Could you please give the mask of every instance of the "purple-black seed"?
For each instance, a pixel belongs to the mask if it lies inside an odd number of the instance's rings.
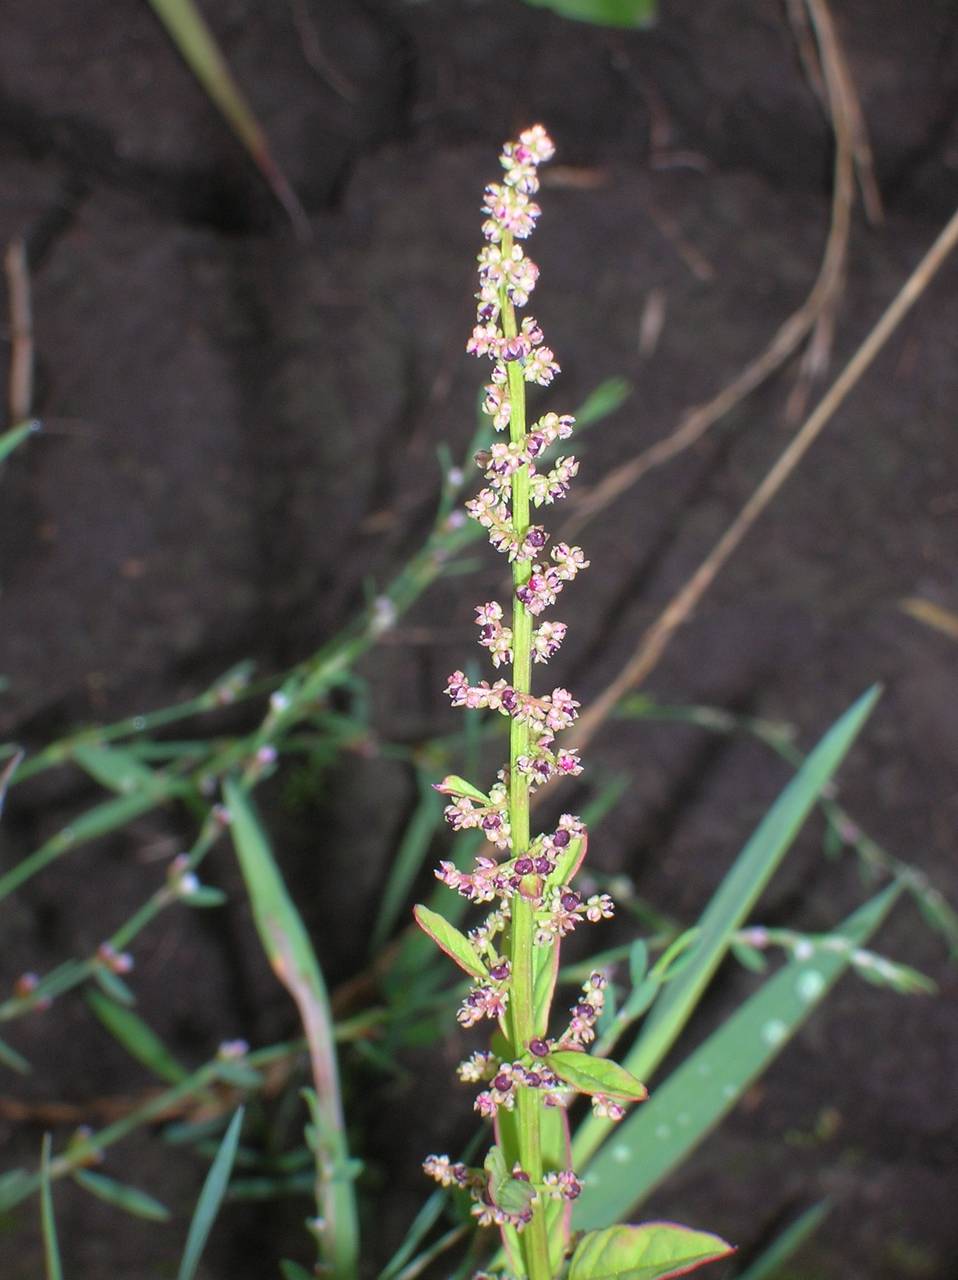
[[[502,964],[495,966],[490,969],[490,977],[496,981],[503,981],[508,978],[510,970],[507,962]]]
[[[529,1049],[532,1054],[537,1057],[545,1057],[549,1052],[549,1047],[547,1043],[540,1039],[533,1039],[529,1044]]]
[[[581,899],[578,893],[574,892],[569,892],[562,895],[560,900],[562,908],[569,913],[573,911],[581,904]]]
[[[576,1006],[575,1014],[581,1018],[592,1018],[595,1013],[594,1007],[590,1004],[583,1002]]]
[[[501,825],[501,817],[497,814],[493,813],[487,815],[482,822],[483,829],[488,831],[493,830],[497,830]]]
[[[494,625],[490,623],[487,623],[480,628],[480,638],[483,640],[490,640],[496,635],[496,629]]]
[[[565,848],[570,842],[571,837],[569,832],[565,828],[561,828],[553,834],[552,843],[558,848]]]
[[[508,1092],[511,1087],[512,1082],[510,1077],[503,1073],[501,1073],[493,1079],[493,1088],[500,1092]]]
[[[523,857],[518,859],[515,865],[516,873],[521,876],[531,874],[535,869],[535,865],[532,859],[528,857]]]
[[[553,869],[553,865],[551,861],[548,857],[542,856],[535,859],[535,869],[538,874],[545,875],[549,874]]]

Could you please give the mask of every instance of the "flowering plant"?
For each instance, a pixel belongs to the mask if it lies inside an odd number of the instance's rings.
[[[532,692],[532,668],[553,658],[567,633],[564,622],[537,619],[588,563],[581,548],[557,541],[546,555],[550,535],[531,513],[564,497],[579,467],[573,456],[560,456],[546,469],[542,461],[550,447],[570,437],[575,419],[550,412],[527,424],[526,383],[549,386],[560,368],[534,317],[516,318],[537,283],[539,271],[518,242],[529,237],[540,214],[538,169],[555,151],[543,126],[535,124],[502,150],[503,181],[486,186],[477,321],[466,350],[492,360],[492,377],[485,389],[484,410],[507,438],[476,456],[486,484],[465,507],[512,566],[512,608],[492,600],[475,608],[480,641],[496,668],[508,667],[510,677],[473,684],[457,669],[445,688],[455,706],[496,711],[510,720],[510,758],[487,793],[454,775],[436,788],[450,799],[444,814],[455,829],[480,829],[488,844],[469,872],[443,861],[435,874],[471,903],[492,906],[484,920],[465,935],[440,914],[421,905],[414,911],[419,925],[474,981],[456,1016],[466,1029],[488,1018],[497,1025],[490,1048],[473,1052],[458,1068],[460,1080],[480,1086],[474,1108],[495,1124],[495,1142],[480,1169],[431,1154],[423,1166],[440,1184],[468,1190],[479,1225],[500,1228],[511,1274],[543,1280],[568,1272],[569,1280],[628,1274],[650,1280],[684,1273],[731,1250],[716,1236],[665,1223],[613,1227],[584,1234],[572,1253],[571,1204],[582,1191],[570,1158],[568,1108],[577,1095],[589,1095],[595,1115],[614,1121],[648,1094],[640,1080],[616,1063],[588,1052],[605,999],[606,976],[598,970],[588,976],[563,1028],[553,1029],[552,1009],[561,941],[583,921],[597,922],[613,915],[613,901],[605,892],[585,897],[572,884],[585,856],[588,835],[580,818],[564,813],[553,831],[531,834],[531,792],[553,779],[582,772],[577,752],[558,747],[555,737],[574,722],[580,704],[560,685],[543,695]]]

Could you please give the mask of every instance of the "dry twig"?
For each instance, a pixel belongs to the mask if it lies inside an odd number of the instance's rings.
[[[705,559],[640,640],[634,654],[607,688],[591,703],[567,736],[574,747],[584,748],[625,693],[639,685],[659,662],[676,630],[690,617],[700,600],[762,512],[766,508],[948,257],[958,242],[958,210],[941,233],[811,415],[807,419]]]
[[[31,295],[28,263],[25,243],[20,237],[8,243],[4,261],[9,301],[11,353],[8,395],[9,418],[13,426],[30,418],[33,403],[34,355]]]

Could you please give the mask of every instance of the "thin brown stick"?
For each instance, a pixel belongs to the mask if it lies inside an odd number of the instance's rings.
[[[8,396],[10,422],[14,425],[25,421],[30,417],[33,403],[34,354],[31,294],[27,255],[24,241],[19,237],[10,242],[5,253],[4,264],[9,301],[11,351]]]
[[[867,369],[958,243],[958,214],[957,210],[812,414],[808,418],[700,566],[643,635],[630,661],[592,703],[570,732],[573,746],[585,746],[625,693],[639,685],[658,664],[674,634],[689,617],[725,564]]]
[[[873,159],[867,127],[855,85],[827,0],[805,0],[822,56],[823,69],[827,83],[830,78],[836,81],[842,102],[842,115],[849,129],[856,170],[866,216],[873,225],[879,225],[884,219],[883,204],[874,171]],[[829,83],[828,90],[829,105],[834,102],[835,88]]]

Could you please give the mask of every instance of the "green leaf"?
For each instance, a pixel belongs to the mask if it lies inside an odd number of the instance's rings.
[[[228,900],[228,895],[223,891],[212,886],[200,885],[193,891],[180,894],[180,900],[186,905],[192,908],[199,909],[216,908],[225,904]]]
[[[231,129],[251,156],[287,213],[301,238],[309,239],[309,224],[298,198],[270,152],[266,135],[237,84],[215,38],[192,0],[148,0],[182,56],[211,100],[227,121]]]
[[[92,969],[92,976],[108,997],[120,1004],[126,1006],[133,1006],[136,1002],[136,998],[129,986],[118,975],[101,963],[96,963]]]
[[[145,766],[132,754],[119,748],[88,744],[75,746],[71,753],[73,760],[96,781],[106,788],[122,795],[130,795],[141,790],[152,792],[162,788],[162,783],[153,770]]]
[[[17,425],[0,435],[0,462],[2,462],[18,447],[27,439],[41,429],[41,423],[36,420],[30,420]]]
[[[835,981],[848,968],[854,946],[860,945],[878,928],[902,890],[897,881],[850,916],[836,933],[850,941],[846,950],[818,951],[811,959],[791,960],[770,978],[656,1089],[642,1107],[616,1127],[611,1138],[591,1160],[573,1150],[575,1168],[585,1168],[582,1193],[573,1208],[573,1225],[583,1228],[605,1226],[628,1215],[666,1176],[673,1171],[734,1106],[826,996]]]
[[[602,26],[633,28],[647,27],[653,24],[657,15],[657,0],[526,0],[532,5],[551,9],[562,17]]]
[[[468,938],[438,913],[419,903],[414,909],[414,916],[418,925],[454,962],[468,974],[477,979],[488,979],[488,970]]]
[[[464,779],[456,775],[448,775],[438,784],[433,784],[433,790],[444,796],[452,796],[465,797],[475,800],[484,806],[489,806],[491,802],[490,797]]]
[[[239,1140],[243,1117],[243,1108],[239,1108],[234,1115],[215,1157],[201,1191],[190,1227],[183,1256],[176,1280],[193,1280],[203,1251],[227,1188]]]
[[[643,1101],[647,1096],[648,1092],[645,1086],[627,1070],[608,1059],[596,1058],[585,1052],[566,1050],[555,1050],[546,1056],[545,1061],[560,1079],[584,1094],[604,1094],[612,1098],[622,1100]]]
[[[333,1023],[326,986],[303,920],[288,892],[266,836],[243,786],[228,778],[224,790],[233,842],[250,898],[257,930],[274,972],[296,1002],[309,1050],[310,1062],[323,1119],[323,1150],[317,1153],[317,1211],[325,1226],[317,1236],[324,1260],[344,1280],[356,1274],[358,1250],[358,1221],[353,1183],[348,1171],[349,1160],[339,1087]]]
[[[627,1067],[641,1077],[649,1078],[677,1038],[726,953],[733,936],[769,882],[822,791],[837,770],[875,704],[880,690],[872,687],[831,728],[773,804],[713,896],[699,922],[699,937],[685,967],[658,999],[637,1043],[624,1061]]]
[[[123,826],[158,804],[168,794],[173,794],[171,790],[162,796],[142,792],[108,800],[84,813],[67,827],[50,838],[43,845],[0,878],[0,901],[6,897],[23,883],[50,863],[85,842]]]
[[[818,1228],[831,1211],[831,1202],[825,1199],[810,1207],[780,1233],[766,1249],[738,1276],[735,1280],[774,1280],[783,1265]]]
[[[100,1199],[136,1217],[154,1221],[167,1221],[170,1217],[169,1211],[162,1203],[141,1190],[118,1182],[108,1177],[79,1167],[73,1173],[73,1178],[76,1183]]]
[[[648,947],[642,939],[638,939],[630,946],[628,963],[629,967],[629,979],[633,988],[639,987],[648,972],[649,956]]]
[[[419,801],[405,830],[392,863],[387,881],[383,889],[369,944],[370,954],[374,956],[382,949],[403,913],[414,883],[422,867],[437,829],[441,821],[442,805],[436,791],[420,776],[420,794]]]
[[[187,1078],[188,1072],[174,1057],[149,1025],[135,1013],[98,992],[91,989],[86,996],[87,1002],[98,1019],[127,1052],[160,1079],[171,1084],[176,1084]]]
[[[726,1257],[734,1251],[733,1247],[716,1235],[669,1223],[655,1222],[641,1225],[621,1225],[587,1233],[579,1242],[570,1265],[568,1280],[662,1280],[686,1274],[710,1262]]]
[[[30,1196],[40,1184],[40,1178],[36,1175],[32,1175],[22,1168],[16,1168],[0,1176],[0,1213],[4,1213],[14,1206]]]
[[[489,1151],[484,1162],[484,1167],[489,1176],[488,1192],[493,1203],[507,1213],[517,1215],[525,1213],[530,1207],[536,1193],[530,1183],[513,1177],[507,1165],[501,1149],[494,1145]]]
[[[51,1136],[45,1133],[42,1144],[40,1182],[41,1222],[44,1247],[45,1267],[47,1280],[63,1280],[63,1275],[56,1230],[51,1191],[50,1164]]]
[[[284,1280],[315,1280],[315,1273],[310,1273],[298,1263],[288,1260],[284,1260],[280,1262],[280,1269]]]
[[[0,1039],[0,1064],[5,1066],[21,1074],[29,1074],[31,1070],[30,1063],[20,1054]]]
[[[0,767],[0,817],[2,815],[8,789],[13,777],[24,758],[25,752],[21,749],[15,749],[11,758]]]
[[[559,971],[559,947],[556,942],[551,945],[536,947],[533,953],[534,982],[533,987],[533,1026],[535,1035],[541,1037],[547,1034],[550,1013]]]
[[[575,411],[576,425],[580,430],[612,414],[632,395],[633,385],[624,377],[614,377],[605,380],[591,392],[587,396],[585,400]]]

